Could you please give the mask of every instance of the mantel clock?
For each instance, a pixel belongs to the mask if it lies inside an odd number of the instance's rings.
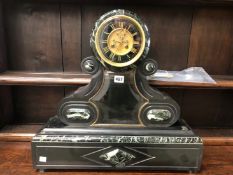
[[[94,55],[83,59],[81,65],[83,71],[92,75],[91,82],[86,86],[80,88],[65,98],[60,102],[56,116],[51,118],[45,126],[32,140],[32,147],[33,163],[34,167],[41,170],[48,169],[84,169],[129,170],[177,170],[196,171],[200,168],[202,156],[202,141],[200,137],[196,136],[188,125],[180,117],[180,106],[169,96],[156,89],[149,86],[146,76],[154,74],[159,66],[155,60],[147,57],[150,46],[150,35],[147,27],[138,16],[131,12],[119,9],[111,11],[98,18],[90,38],[90,44]]]

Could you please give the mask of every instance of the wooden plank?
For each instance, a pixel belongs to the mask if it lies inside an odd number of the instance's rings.
[[[90,75],[81,73],[73,73],[51,72],[35,72],[13,71],[6,71],[8,72],[1,73],[0,76],[0,85],[25,85],[46,86],[56,86],[60,85],[65,86],[70,86],[85,85],[89,83],[91,78]],[[216,84],[204,83],[179,82],[158,81],[156,80],[149,80],[149,82],[152,86],[167,87],[180,87],[187,88],[185,87],[194,88],[233,88],[233,76],[225,76],[215,75],[211,77],[216,81]]]
[[[69,73],[55,72],[57,73],[51,72],[40,72],[35,73],[29,72],[15,72],[9,71],[11,72],[6,72],[1,74],[0,77],[0,84],[3,85],[17,85],[15,84],[24,85],[82,85],[86,84],[90,82],[90,76],[86,74],[76,73]]]
[[[133,11],[139,15],[143,19],[145,23],[148,27],[151,37],[151,46],[148,58],[149,57],[157,60],[160,69],[169,70],[181,70],[187,67],[188,54],[189,48],[189,42],[191,29],[193,8],[192,7],[170,6],[144,6],[142,7],[136,7]]]
[[[63,71],[62,65],[61,42],[60,19],[60,10],[58,4],[40,3],[21,3],[17,1],[12,3],[7,3],[6,8],[6,24],[8,47],[8,55],[9,69],[14,70],[41,71]]]
[[[27,124],[28,125],[24,124],[26,125],[8,125],[4,127],[0,130],[0,140],[3,141],[23,141],[21,142],[31,141],[33,136],[35,135],[35,133],[39,131],[43,126],[44,125],[39,124],[35,124],[31,125]]]
[[[200,8],[196,9],[193,19],[191,38],[190,42],[189,59],[189,66],[200,66],[205,68],[205,70],[211,74],[233,74],[233,70],[231,65],[233,64],[233,56],[232,58],[233,52],[233,8],[231,7],[219,8],[221,7],[206,7],[204,8]]]
[[[67,72],[80,72],[81,70],[80,64],[81,62],[81,9],[79,5],[75,4],[61,4],[61,20],[62,40],[63,59],[63,63],[64,71]]]
[[[194,131],[197,135],[200,135],[203,139],[204,145],[207,146],[225,146],[229,145],[233,146],[233,129],[221,128],[217,128],[213,129],[203,128],[201,129],[195,128]]]
[[[32,175],[41,174],[41,173],[32,168],[31,151],[31,146],[29,142],[0,142],[0,152],[1,156],[0,163],[0,170],[2,174],[10,175],[17,174],[30,174]],[[204,154],[201,171],[197,174],[203,175],[210,174],[227,175],[231,175],[233,170],[233,146],[206,146],[204,150]],[[155,173],[159,173],[161,175],[172,175],[170,174],[178,175],[182,175],[189,174],[188,172],[170,171],[119,171],[121,172],[115,171],[99,171],[91,170],[93,171],[73,170],[53,170],[46,172],[42,174],[58,175],[56,174],[69,175],[76,173],[80,175],[101,175],[105,174],[116,175],[141,175],[145,174],[151,175]]]
[[[13,107],[12,96],[12,92],[11,87],[4,86],[0,86],[0,128],[5,125],[9,123],[13,120]]]
[[[43,2],[39,3],[33,2],[26,2],[22,3],[18,1],[10,1],[6,3],[5,11],[6,21],[6,34],[8,46],[8,58],[9,66],[8,70],[19,70],[35,72],[42,71],[49,71],[53,72],[56,71],[63,72],[61,39],[60,16],[60,7],[58,3],[53,3]],[[18,116],[14,120],[18,122],[45,122],[50,117],[56,114],[57,103],[64,97],[64,87],[58,87],[43,88],[37,87],[13,87],[13,93],[15,112],[15,116]]]
[[[62,40],[63,60],[63,66],[64,72],[81,72],[81,46],[82,48],[81,40],[82,36],[81,35],[82,26],[81,28],[81,7],[79,4],[73,3],[71,4],[61,4],[61,20]],[[65,87],[64,94],[67,95],[76,90],[77,86],[75,87]],[[82,83],[88,83],[87,79],[73,77],[72,80],[77,79],[75,80],[79,81]],[[67,80],[69,79],[67,76]],[[70,83],[72,83],[71,79]]]
[[[8,123],[12,120],[13,114],[12,95],[11,97],[12,92],[11,91],[11,87],[1,86],[0,87],[0,128]],[[4,2],[0,1],[0,72],[7,70],[6,50],[5,34],[3,16],[3,3]]]
[[[233,71],[231,65],[233,61],[232,55],[233,55],[233,7],[200,7],[195,10],[193,20],[190,43],[189,58],[189,66],[202,66],[209,74],[217,74],[232,75]],[[219,127],[232,127],[233,123],[232,118],[233,114],[232,110],[233,104],[233,90],[228,90],[224,91],[218,90],[213,90],[205,92],[198,90],[194,90],[192,91],[186,91],[184,95],[184,99],[182,111],[183,116],[192,126]]]
[[[186,82],[175,82],[163,81],[151,80],[149,81],[151,85],[156,85],[168,87],[185,87],[202,88],[232,88],[233,86],[233,76],[217,75],[211,75],[211,76],[216,82],[216,84],[210,83],[204,83]]]
[[[49,118],[55,116],[57,113],[57,108],[60,101],[64,96],[64,88],[62,87],[39,87],[29,86],[25,87],[22,86],[18,87],[13,87],[13,94],[15,105],[14,103],[15,111],[15,115],[18,117],[14,119],[14,122],[23,123],[42,123],[47,122]]]
[[[233,126],[233,122],[232,118],[233,114],[232,107],[233,109],[233,91],[232,89],[226,90],[212,89],[212,90],[205,91],[198,89],[189,89],[191,90],[186,90],[184,94],[184,100],[182,106],[182,116],[191,126],[198,127],[231,127]]]
[[[0,72],[2,72],[6,70],[6,52],[5,54],[6,50],[6,48],[5,44],[6,46],[5,40],[3,20],[3,8],[2,1],[0,1]]]

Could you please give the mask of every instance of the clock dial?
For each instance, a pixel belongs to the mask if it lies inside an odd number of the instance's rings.
[[[95,30],[93,32],[93,37],[91,41],[93,48],[94,52],[101,62],[105,65],[109,65],[113,67],[126,67],[133,64],[135,62],[148,52],[149,40],[147,28],[141,23],[135,15],[133,15],[126,11],[122,10],[113,11],[104,15],[97,22]]]

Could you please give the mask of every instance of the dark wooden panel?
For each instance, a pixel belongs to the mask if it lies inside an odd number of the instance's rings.
[[[149,57],[154,58],[158,61],[159,67],[160,69],[173,70],[179,70],[183,69],[187,67],[187,63],[189,46],[190,32],[191,31],[192,15],[193,9],[190,7],[176,7],[172,6],[168,7],[167,6],[155,7],[151,6],[149,7],[139,8],[135,11],[138,15],[142,17],[149,29],[151,36],[151,47]]]
[[[68,86],[70,87],[65,87],[65,95],[67,96],[73,93],[74,91],[79,90],[77,89],[83,86]]]
[[[81,9],[80,5],[76,4],[62,4],[61,7],[61,20],[62,40],[63,59],[63,63],[64,71],[67,72],[80,72],[81,68],[80,64],[82,59],[81,56],[81,49],[82,45],[81,40],[81,29],[82,31],[81,22]],[[79,87],[65,87],[64,93],[67,95],[76,90]]]
[[[0,86],[0,128],[11,121],[13,115],[12,100],[11,92],[11,88],[6,86]],[[6,50],[5,44],[6,46],[5,39],[4,29],[3,16],[3,5],[1,0],[0,2],[0,72],[4,71],[7,69],[6,56],[5,48]]]
[[[233,8],[225,8],[213,7],[211,8],[199,8],[195,11],[193,20],[191,38],[190,45],[189,66],[201,66],[205,68],[209,74],[233,74],[233,42]]]
[[[5,50],[6,52],[5,48],[6,49],[5,45],[6,45],[5,41],[4,32],[3,14],[3,8],[2,1],[0,1],[0,72],[2,72],[6,70],[6,55]]]
[[[60,7],[58,3],[34,2],[23,2],[15,1],[6,3],[6,11],[5,9],[8,49],[9,70],[21,70],[34,72],[43,71],[48,71],[52,72],[57,71],[62,72],[63,68],[61,34]],[[64,97],[64,87],[46,87],[42,88],[36,87],[13,87],[13,95],[15,111],[15,121],[23,123],[35,123],[46,122],[50,116],[51,117],[55,115],[58,102]]]
[[[0,86],[0,128],[8,123],[12,121],[13,115],[12,94],[11,87],[5,86]]]
[[[61,20],[62,40],[63,60],[64,71],[72,72],[73,71],[81,71],[80,62],[81,64],[81,9],[79,5],[75,4],[62,4],[61,7]]]
[[[174,99],[179,105],[182,105],[183,97],[183,91],[184,91],[183,89],[171,88],[162,87],[157,89],[161,90],[160,91],[168,95]]]
[[[64,96],[64,88],[62,87],[22,87],[24,86],[20,87],[14,88],[13,97],[15,104],[15,121],[21,123],[46,123],[49,118],[54,116],[56,113],[57,107],[59,102]]]
[[[24,174],[28,174],[32,175],[41,174],[41,173],[32,168],[31,151],[31,147],[30,142],[0,142],[0,152],[1,156],[0,163],[0,170],[2,174],[7,175]],[[202,168],[199,174],[202,175],[210,174],[225,175],[231,175],[233,170],[233,150],[232,146],[206,146],[204,150],[204,156],[202,164]],[[80,175],[102,175],[106,174],[113,175],[141,175],[146,174],[151,175],[157,172],[161,175],[172,175],[170,174],[179,175],[183,175],[190,174],[187,172],[165,171],[161,172],[155,171],[128,171],[122,172],[106,171],[94,171],[60,170],[55,170],[43,173],[43,174],[58,175],[56,174],[69,175],[76,173]]]
[[[47,70],[54,71],[62,71],[61,41],[60,20],[60,13],[59,4],[35,3],[22,3],[18,1],[14,1],[13,3],[7,3],[6,8],[6,28],[7,34],[8,50],[9,68],[15,70],[45,71]]]
[[[95,21],[103,14],[108,11],[113,9],[122,8],[133,11],[139,15],[147,25],[151,34],[151,47],[150,51],[149,56],[158,60],[159,66],[162,69],[175,70],[179,70],[185,68],[187,64],[189,45],[189,41],[191,28],[192,18],[192,13],[193,9],[190,7],[186,7],[152,6],[122,6],[100,6],[84,6],[82,9],[82,56],[85,57],[93,54],[92,53],[89,44],[89,38],[91,31],[94,26]]]
[[[184,94],[184,101],[182,107],[182,111],[183,117],[191,126],[200,127],[233,127],[233,122],[232,118],[233,114],[233,91],[232,89],[230,90],[210,90],[206,91],[202,90],[186,90]]]

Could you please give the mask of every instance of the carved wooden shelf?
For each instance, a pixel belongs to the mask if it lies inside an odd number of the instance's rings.
[[[0,85],[26,85],[47,86],[57,86],[61,85],[65,86],[76,85],[85,85],[89,83],[90,81],[90,75],[85,74],[81,73],[73,73],[51,72],[33,72],[13,71],[7,71],[0,74]],[[174,87],[207,88],[233,88],[233,76],[229,76],[213,75],[213,79],[217,82],[216,84],[206,83],[202,83],[180,82],[171,82],[152,80],[149,81],[151,85],[165,87]]]

